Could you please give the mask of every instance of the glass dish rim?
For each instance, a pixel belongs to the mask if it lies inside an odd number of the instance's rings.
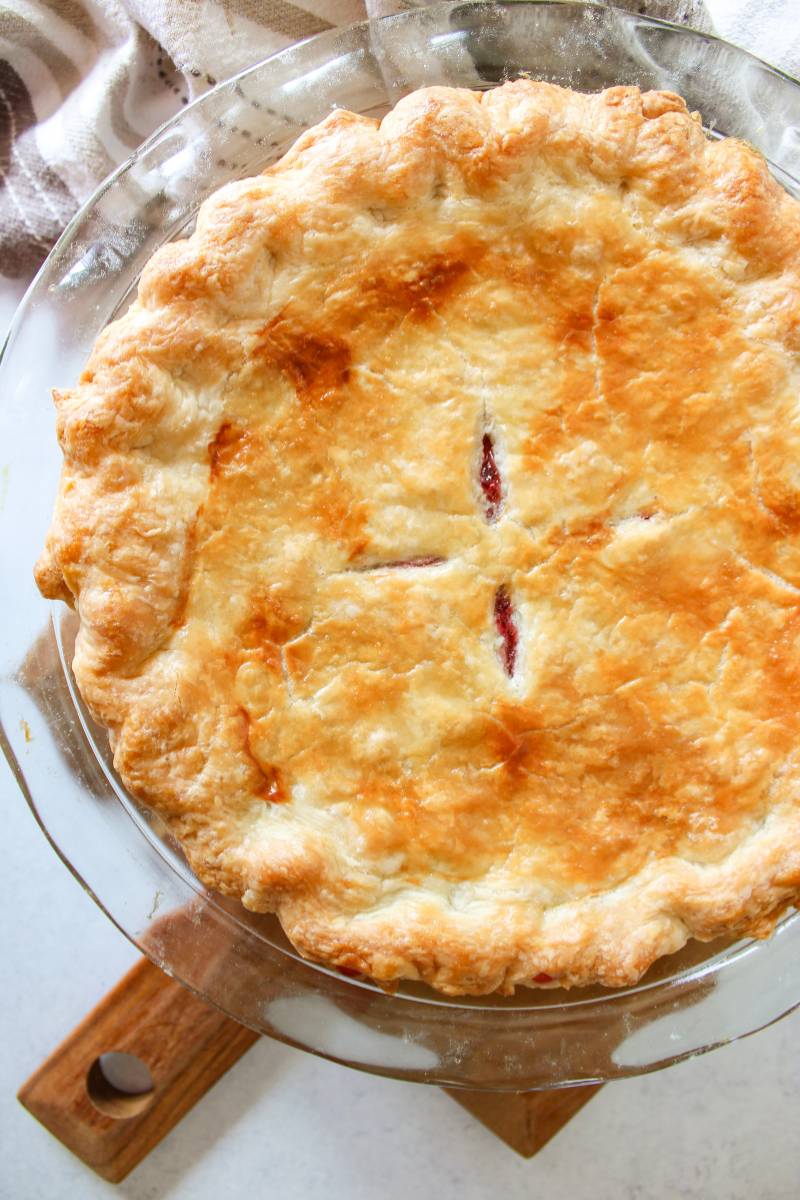
[[[289,59],[294,51],[312,41],[325,46],[358,31],[366,33],[373,26],[389,22],[401,23],[414,20],[419,14],[435,11],[447,12],[463,9],[489,12],[493,10],[540,7],[605,10],[606,5],[578,0],[526,0],[522,5],[516,0],[501,0],[500,4],[486,0],[452,0],[448,3],[438,4],[326,31],[273,54],[223,81],[186,106],[156,129],[129,158],[111,173],[79,209],[68,224],[48,257],[40,268],[22,300],[9,327],[0,355],[0,366],[4,361],[7,350],[25,316],[27,307],[51,261],[70,241],[99,201],[131,168],[192,110],[196,110],[216,94],[229,90],[242,80],[263,69],[276,59]],[[710,974],[716,974],[758,950],[758,944],[748,940],[665,979],[640,982],[632,987],[617,990],[609,989],[608,993],[583,999],[565,999],[550,1005],[542,1004],[534,1010],[528,1005],[504,1005],[502,1011],[515,1012],[558,1011],[600,1005],[622,1005],[627,998],[652,990],[662,989],[698,979]],[[149,953],[117,919],[62,851],[50,833],[27,786],[24,774],[4,730],[0,729],[0,743],[37,822],[58,855],[81,885],[109,918],[142,953]],[[724,45],[781,77],[796,88],[800,83],[789,74],[718,36],[624,10],[615,10],[615,17],[643,24],[666,28],[683,35],[689,34]],[[434,1005],[439,1008],[464,1009],[473,1013],[486,1007],[496,1014],[500,1010],[488,1004],[483,1006],[478,998],[467,1006],[459,1003],[459,997],[403,995],[403,999],[425,1006]],[[124,805],[127,818],[136,825],[139,833],[145,833],[152,848],[160,854],[156,839],[148,835],[146,823],[140,823],[128,805]],[[208,900],[214,901],[191,874],[181,871],[183,881]],[[348,986],[364,988],[374,995],[374,985],[355,980],[347,980]],[[316,966],[317,970],[341,982],[341,976],[328,968]],[[333,1056],[309,1047],[303,1048],[329,1058]],[[632,1073],[658,1069],[659,1064],[655,1064]],[[792,923],[800,918],[795,912],[785,920]],[[698,1052],[692,1049],[671,1062]],[[225,919],[231,919],[232,913],[221,909]],[[82,726],[83,717],[80,705],[76,706]],[[167,862],[168,870],[176,870],[174,863]],[[70,672],[65,675],[71,688]],[[737,1036],[746,1036],[754,1029]],[[780,1019],[784,1012],[772,1019]],[[51,605],[51,618],[55,607]],[[104,772],[105,765],[99,755]],[[292,1038],[282,1039],[292,1043]],[[555,1086],[570,1086],[566,1083]]]

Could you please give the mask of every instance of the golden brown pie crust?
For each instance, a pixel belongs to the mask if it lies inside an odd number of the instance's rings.
[[[549,977],[562,984],[632,984],[654,960],[694,938],[765,932],[800,893],[800,214],[754,150],[735,140],[711,141],[677,95],[620,87],[590,96],[523,79],[483,94],[434,87],[409,95],[381,122],[335,111],[264,175],[226,186],[202,207],[194,235],[155,254],[131,309],[101,335],[76,389],[55,393],[64,466],[52,529],[36,575],[43,593],[75,603],[81,618],[74,673],[93,714],[110,729],[116,767],[131,791],[165,818],[200,879],[258,911],[275,911],[302,954],[388,982],[419,978],[446,992],[486,993]]]

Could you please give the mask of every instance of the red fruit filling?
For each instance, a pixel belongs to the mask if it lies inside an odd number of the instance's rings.
[[[509,677],[513,675],[516,661],[518,642],[518,632],[514,618],[514,612],[509,591],[505,585],[501,585],[495,594],[494,609],[494,617],[496,629],[502,640],[500,655],[506,672]]]
[[[436,555],[424,555],[400,560],[391,560],[380,562],[374,562],[367,565],[355,567],[354,570],[361,572],[369,572],[378,570],[416,568],[427,567],[440,564],[446,561],[444,557]]]
[[[391,561],[379,565],[384,568],[402,568],[425,567],[439,564],[445,561],[443,557],[434,555],[420,556],[403,560]]]
[[[482,457],[479,474],[480,485],[486,502],[485,509],[486,519],[491,522],[497,519],[502,499],[502,482],[495,458],[493,441],[489,433],[484,433],[482,441]]]

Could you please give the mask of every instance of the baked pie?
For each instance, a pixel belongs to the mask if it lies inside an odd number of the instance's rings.
[[[619,86],[592,96],[522,79],[483,93],[435,87],[406,96],[382,122],[336,110],[261,176],[229,184],[202,206],[193,236],[161,248],[143,274],[136,302],[100,336],[76,388],[55,393],[64,466],[53,524],[36,576],[43,594],[75,605],[81,617],[74,672],[90,710],[109,730],[117,770],[133,794],[163,817],[201,880],[258,912],[275,912],[302,955],[384,983],[414,978],[449,993],[511,992],[518,985],[632,985],[653,961],[695,939],[767,933],[800,893],[800,212],[753,149],[735,139],[710,140],[678,95]]]

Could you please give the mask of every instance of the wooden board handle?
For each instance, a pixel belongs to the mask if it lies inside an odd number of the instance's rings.
[[[110,1182],[120,1182],[260,1036],[206,1004],[143,958],[78,1026],[22,1087],[17,1098],[47,1129],[97,1173]],[[132,1096],[114,1086],[110,1072],[100,1062],[101,1056],[114,1052],[132,1055],[149,1069],[153,1089]]]

